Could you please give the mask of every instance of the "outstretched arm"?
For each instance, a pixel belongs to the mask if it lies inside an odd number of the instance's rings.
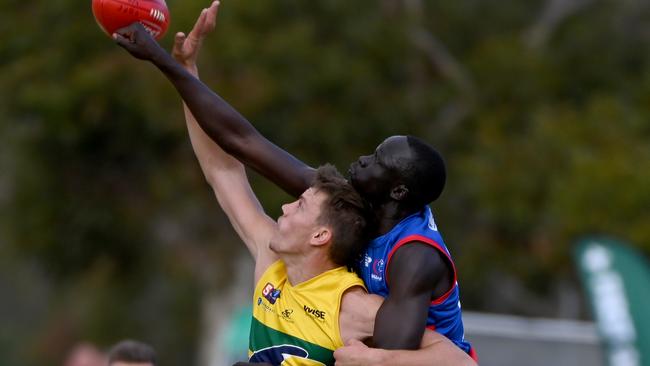
[[[257,131],[242,115],[172,58],[144,29],[139,22],[117,31],[113,36],[116,42],[136,58],[151,61],[173,84],[206,134],[227,152],[255,170],[279,186],[288,193],[296,197],[309,187],[315,174],[315,170],[268,140]]]
[[[197,123],[189,109],[184,103],[184,112],[191,143],[206,179],[213,189],[217,199],[235,229],[246,245],[256,261],[256,278],[276,259],[274,254],[268,249],[268,243],[275,229],[275,222],[266,215],[249,184],[244,167],[241,163],[226,153],[207,136]],[[202,11],[194,27],[187,37],[182,33],[177,33],[172,54],[191,74],[197,76],[196,61],[201,42],[206,35],[214,29],[218,6],[215,1],[209,8]]]

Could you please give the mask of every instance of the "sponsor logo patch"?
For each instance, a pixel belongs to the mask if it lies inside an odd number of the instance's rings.
[[[304,305],[304,310],[307,314],[308,315],[320,320],[325,320],[326,312],[318,309],[312,308],[306,305]]]
[[[433,217],[433,215],[430,215],[429,217],[428,224],[428,228],[433,231],[438,231],[438,230],[437,226]]]
[[[282,311],[281,314],[282,319],[287,320],[285,321],[293,322],[292,318],[291,320],[291,315],[293,312],[293,310],[291,309],[286,309]]]
[[[275,313],[274,309],[270,306],[263,302],[262,298],[260,297],[259,296],[257,303],[257,305],[263,308],[265,312]]]
[[[267,283],[263,289],[262,294],[271,304],[275,304],[275,303],[280,296],[281,290],[275,289],[272,283]]]
[[[384,259],[374,260],[372,267],[372,271],[371,278],[374,280],[380,281],[383,280],[383,275],[385,266]]]
[[[363,264],[365,267],[369,267],[370,263],[372,262],[372,258],[367,254],[366,253],[363,260]]]

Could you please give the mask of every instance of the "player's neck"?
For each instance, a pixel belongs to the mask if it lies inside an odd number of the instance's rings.
[[[377,230],[377,236],[385,234],[389,231],[405,218],[418,211],[412,208],[406,208],[401,206],[395,201],[390,201],[373,208],[376,216]]]
[[[315,251],[308,254],[292,255],[283,256],[282,260],[285,264],[287,272],[288,279],[291,285],[294,286],[306,281],[338,266],[333,263],[325,256],[321,253]]]

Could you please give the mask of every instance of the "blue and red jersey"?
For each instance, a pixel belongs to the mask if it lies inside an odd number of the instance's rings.
[[[470,345],[464,338],[464,331],[462,319],[456,270],[449,252],[438,230],[430,208],[426,206],[422,210],[407,217],[400,222],[389,232],[372,240],[368,246],[360,264],[360,274],[366,285],[369,292],[387,298],[389,291],[387,280],[389,263],[394,253],[401,247],[410,243],[417,242],[428,244],[442,253],[452,265],[454,278],[454,284],[445,294],[432,300],[428,311],[427,328],[434,330],[448,338],[467,353],[476,357]]]

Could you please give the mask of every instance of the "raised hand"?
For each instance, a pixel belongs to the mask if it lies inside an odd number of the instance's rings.
[[[125,49],[136,58],[143,60],[153,60],[162,53],[166,53],[166,52],[149,33],[140,22],[135,22],[128,26],[117,30],[113,35],[113,39],[117,44]]]
[[[187,69],[195,71],[197,57],[205,37],[214,30],[216,23],[216,18],[220,1],[214,1],[209,7],[202,10],[193,28],[187,36],[182,32],[178,32],[175,36],[175,40],[172,52],[172,56]]]

